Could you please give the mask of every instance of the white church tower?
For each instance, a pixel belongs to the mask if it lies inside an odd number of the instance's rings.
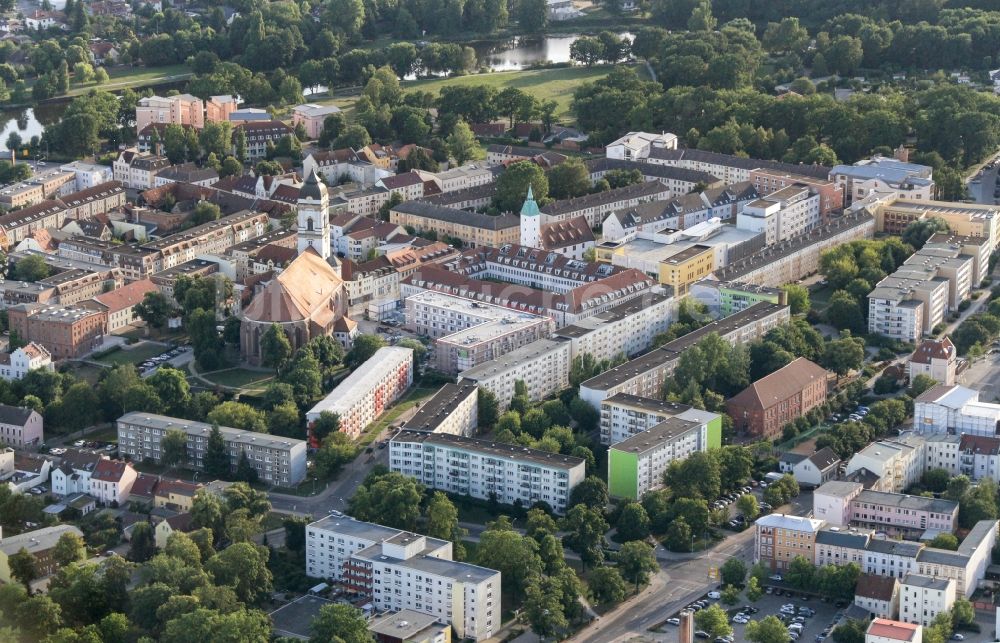
[[[329,197],[327,187],[319,179],[314,169],[300,189],[297,204],[297,247],[299,255],[308,248],[312,248],[325,260],[329,259],[331,252],[329,215],[328,211],[329,203]]]
[[[526,199],[523,204],[520,213],[520,245],[535,248],[541,248],[541,214],[536,201],[534,199],[531,185],[529,183]]]

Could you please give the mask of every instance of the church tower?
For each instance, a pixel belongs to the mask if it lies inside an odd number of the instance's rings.
[[[319,179],[314,169],[300,189],[297,204],[297,247],[299,255],[308,248],[312,248],[325,260],[329,258],[331,253],[329,215],[328,211],[329,203],[329,197],[327,187]]]
[[[531,185],[529,184],[527,195],[520,212],[520,245],[534,248],[541,248],[541,214],[536,201],[534,199]]]

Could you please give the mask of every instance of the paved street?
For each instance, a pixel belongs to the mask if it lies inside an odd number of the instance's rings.
[[[993,196],[996,185],[996,180],[1000,169],[1000,165],[997,167],[985,167],[982,175],[977,176],[979,182],[970,182],[967,184],[969,195],[976,203],[992,205],[998,200]]]
[[[380,449],[374,447],[371,455],[364,452],[341,472],[337,480],[315,495],[303,497],[272,492],[268,494],[274,510],[302,515],[310,515],[316,518],[324,516],[335,510],[343,511],[346,507],[347,501],[375,464],[388,464],[388,447]]]
[[[754,533],[752,528],[736,534],[729,533],[725,541],[710,550],[693,554],[674,554],[657,547],[657,556],[661,567],[648,588],[639,595],[623,604],[583,630],[570,640],[579,643],[609,643],[639,635],[648,635],[647,628],[665,619],[711,589],[719,585],[719,581],[710,579],[709,569],[717,569],[728,559],[734,557],[743,559],[748,565],[752,564]],[[803,493],[789,505],[780,509],[794,515],[805,515],[812,510],[812,493]]]

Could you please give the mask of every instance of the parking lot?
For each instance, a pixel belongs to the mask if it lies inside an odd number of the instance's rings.
[[[797,639],[797,643],[810,643],[822,640],[832,640],[828,633],[823,639],[816,638],[823,635],[824,630],[831,629],[835,619],[842,616],[843,611],[831,603],[822,601],[816,597],[803,598],[803,593],[795,592],[791,598],[783,591],[781,596],[773,594],[764,596],[755,603],[750,603],[742,594],[739,602],[733,606],[719,605],[729,613],[734,641],[745,641],[744,630],[745,624],[738,622],[732,622],[733,617],[743,608],[749,606],[758,611],[748,615],[750,620],[758,620],[771,615],[781,617],[781,608],[787,604],[793,605],[796,617],[801,613],[801,608],[807,608],[815,611],[815,615],[809,616],[802,614],[803,620],[801,632]],[[656,640],[673,643],[678,641],[678,627],[669,624],[663,625],[664,633],[655,635]],[[719,601],[707,599],[708,604],[719,603]],[[670,614],[672,618],[678,614]],[[787,616],[785,620],[792,620]]]
[[[173,349],[166,350],[161,354],[139,364],[137,366],[141,376],[145,377],[153,374],[160,365],[167,364],[178,366],[182,364],[187,359],[181,359],[186,357],[186,353],[190,351],[190,347],[185,346],[181,346]]]

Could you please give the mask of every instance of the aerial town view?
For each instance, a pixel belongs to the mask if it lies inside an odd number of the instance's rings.
[[[1000,637],[1000,0],[0,0],[0,643],[792,643],[991,643]]]

